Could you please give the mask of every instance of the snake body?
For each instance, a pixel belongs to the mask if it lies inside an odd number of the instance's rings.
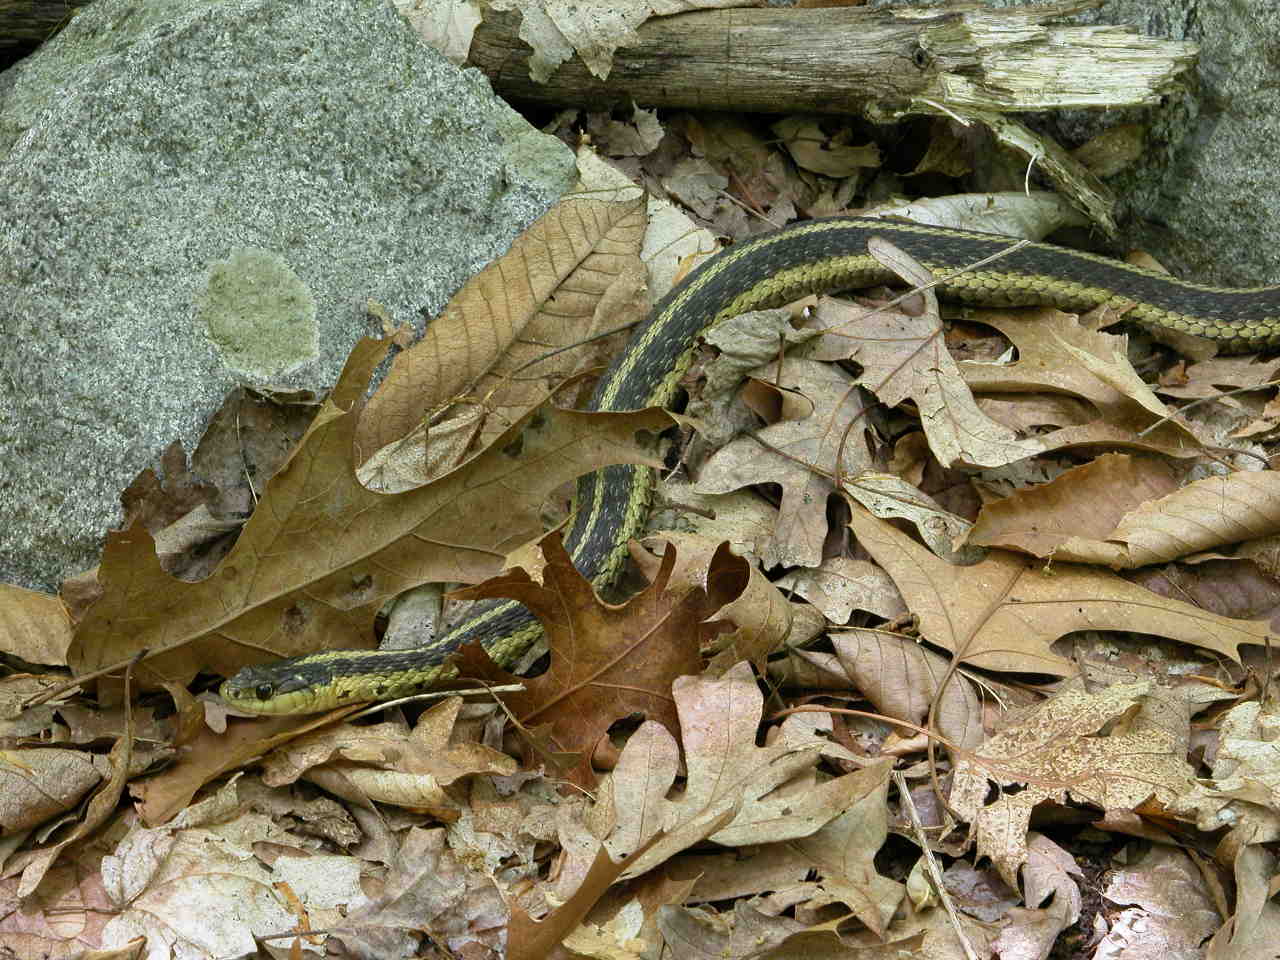
[[[700,265],[662,299],[600,380],[589,409],[613,411],[670,405],[698,337],[724,319],[746,311],[783,305],[805,295],[900,281],[867,253],[867,240],[875,235],[889,240],[946,281],[938,289],[946,298],[987,306],[1047,305],[1078,312],[1105,304],[1132,305],[1125,316],[1149,328],[1163,328],[1218,341],[1231,352],[1280,346],[1280,287],[1223,288],[1182,281],[1159,272],[1047,244],[1029,243],[975,271],[956,271],[1008,249],[1014,241],[999,235],[854,217],[833,217],[804,222],[739,242]],[[443,660],[463,643],[479,638],[495,662],[508,667],[529,648],[542,631],[530,612],[514,601],[479,603],[467,621],[425,645],[411,650],[322,652],[243,669],[222,685],[221,694],[230,704],[254,713],[307,713],[355,702],[383,700],[418,692],[456,674]],[[628,540],[640,532],[647,514],[655,478],[647,467],[611,466],[579,479],[566,547],[580,572],[599,587],[613,582],[623,567]]]

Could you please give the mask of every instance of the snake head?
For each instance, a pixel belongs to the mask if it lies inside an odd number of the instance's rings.
[[[249,713],[270,715],[316,712],[327,708],[327,703],[316,703],[315,691],[324,689],[331,681],[328,671],[305,658],[295,658],[261,666],[243,668],[222,684],[219,692],[224,701],[236,709]]]

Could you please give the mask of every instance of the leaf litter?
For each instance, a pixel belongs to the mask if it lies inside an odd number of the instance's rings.
[[[578,414],[550,402],[561,381],[595,362],[587,352],[513,387],[538,351],[455,365],[456,337],[539,344],[546,353],[634,316],[643,206],[577,200],[555,210],[449,307],[461,328],[406,351],[367,405],[359,400],[386,345],[364,342],[213,572],[192,582],[165,572],[150,528],[175,512],[158,486],[142,484],[138,524],[110,535],[100,568],[75,606],[5,586],[0,617],[11,654],[85,675],[146,652],[135,672],[147,698],[128,698],[117,680],[84,680],[102,713],[65,698],[22,709],[51,679],[39,670],[6,678],[6,894],[26,911],[0,923],[0,943],[37,943],[52,955],[145,941],[149,952],[233,957],[256,949],[395,957],[431,948],[457,956],[762,956],[971,950],[974,955],[1045,956],[1072,930],[1090,938],[1090,956],[1143,949],[1245,956],[1275,940],[1269,844],[1280,838],[1270,654],[1279,491],[1257,464],[1275,430],[1275,399],[1254,390],[1273,367],[1229,359],[1174,366],[1148,387],[1129,360],[1132,344],[1051,310],[970,312],[968,319],[1004,334],[1017,354],[963,361],[963,323],[946,335],[936,302],[909,316],[876,295],[751,321],[755,345],[726,367],[706,345],[685,380],[701,439],[678,449],[660,507],[697,506],[671,530],[635,545],[632,596],[601,599],[576,573],[554,533],[527,547],[562,507],[566,482],[610,462],[655,463],[648,439],[673,423],[667,413]],[[313,718],[238,718],[188,686],[199,676],[317,648],[373,645],[383,604],[427,581],[478,583],[465,596],[519,598],[545,622],[549,649],[535,676],[513,676],[470,647],[456,661],[473,686],[520,682],[524,691],[390,711],[373,724],[345,710]],[[684,132],[716,156],[769,157],[742,182],[785,207],[775,156],[727,119],[682,119]],[[783,126],[802,169],[836,163],[848,177],[880,160],[848,137],[801,121]],[[1230,576],[1241,587],[1198,605],[1193,581]],[[1157,593],[1118,571],[1166,570]],[[421,386],[447,368],[454,380],[432,395]],[[535,329],[540,314],[574,323]],[[1226,471],[1223,447],[1243,455]]]

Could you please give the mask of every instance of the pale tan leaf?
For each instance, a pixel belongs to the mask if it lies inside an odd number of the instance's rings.
[[[852,128],[845,123],[834,136],[828,135],[818,120],[810,116],[792,115],[776,122],[770,127],[799,167],[821,175],[840,178],[856,175],[862,168],[878,168],[881,164],[880,150],[873,141],[854,145],[848,142],[852,135]]]
[[[831,633],[836,656],[851,684],[873,703],[877,712],[924,726],[928,723],[931,707],[936,701],[935,728],[948,742],[963,749],[975,747],[983,740],[982,703],[974,682],[958,670],[952,674],[946,688],[938,689],[950,666],[944,658],[906,637],[875,630],[865,629]]]
[[[581,355],[561,354],[534,369],[518,372],[528,361],[591,337],[593,318],[615,279],[625,274],[634,291],[634,271],[645,222],[643,198],[614,204],[585,199],[566,200],[541,217],[514,241],[510,250],[468,281],[427,329],[421,341],[397,356],[389,373],[366,407],[356,437],[361,462],[385,445],[408,435],[428,413],[467,395],[478,402],[489,403],[496,388],[516,391],[509,396],[500,395],[496,402],[511,421],[546,395],[548,383],[557,383],[581,361]],[[492,372],[492,382],[481,379]]]
[[[3,804],[0,808],[0,827],[6,835],[22,831],[75,807],[89,790],[99,783],[110,771],[103,758],[79,750],[34,748],[23,750],[7,750],[0,754],[0,782],[3,786]]]
[[[1134,372],[1126,354],[1127,338],[1088,330],[1072,315],[1047,308],[1035,308],[1016,311],[971,311],[968,318],[1000,329],[1016,346],[1019,360],[1010,364],[966,362],[960,365],[961,374],[975,393],[1018,394],[1046,392],[1070,395],[1090,402],[1098,412],[1094,423],[1067,427],[1039,438],[1045,451],[1088,443],[1132,444],[1137,440],[1144,448],[1181,458],[1195,456],[1201,443],[1185,426],[1167,420],[1138,440],[1136,435],[1150,428],[1169,413]]]
[[[844,489],[851,497],[881,519],[901,518],[913,523],[922,539],[936,555],[956,564],[967,564],[981,560],[982,552],[964,544],[971,525],[968,521],[944,509],[923,492],[894,475],[866,471],[845,482]]]
[[[1056,560],[1106,563],[1115,568],[1133,568],[1164,562],[1239,541],[1258,539],[1280,532],[1280,484],[1272,472],[1237,472],[1221,477],[1208,477],[1179,489],[1176,472],[1162,462],[1116,454],[1108,454],[1065,473],[1048,483],[984,507],[970,536],[970,542],[1016,548]]]
[[[789,716],[764,748],[757,746],[757,732],[764,700],[749,668],[743,663],[717,680],[684,676],[673,684],[688,774],[685,791],[667,800],[675,767],[666,732],[651,728],[643,741],[627,743],[615,772],[615,793],[628,797],[627,806],[617,806],[617,830],[607,843],[614,851],[629,852],[649,838],[654,828],[665,831],[627,872],[636,877],[705,837],[732,846],[806,837],[840,814],[862,791],[862,773],[850,774],[820,783],[813,778],[820,755],[853,757],[819,734],[829,727],[829,718],[814,712]]]
[[[778,422],[757,432],[755,436],[732,441],[717,452],[703,468],[695,488],[701,493],[725,493],[749,484],[771,482],[781,484],[783,490],[774,536],[761,557],[765,566],[815,566],[821,561],[822,545],[827,533],[826,505],[837,470],[843,475],[856,474],[870,466],[861,398],[852,379],[834,365],[789,358],[782,364],[770,364],[756,373],[761,382],[772,387],[796,392],[792,398],[812,411],[801,419]]]
[[[882,758],[858,773],[864,792],[843,813],[810,836],[795,841],[794,846],[809,858],[817,873],[821,892],[808,902],[815,908],[834,902],[845,905],[875,934],[883,936],[904,895],[904,886],[884,876],[876,869],[874,861],[888,834],[887,790],[893,763],[890,758]]]
[[[66,653],[72,638],[72,628],[66,608],[58,597],[25,589],[9,584],[0,584],[0,651],[16,656],[31,664],[65,665]]]
[[[1122,956],[1136,960],[1168,960],[1172,957],[1200,957],[1206,939],[1222,922],[1202,873],[1195,861],[1185,852],[1169,845],[1155,845],[1133,861],[1110,869],[1101,892],[1106,899],[1125,908],[1116,911],[1109,929],[1097,947],[1102,956]],[[1274,943],[1268,943],[1266,952],[1274,952]],[[1255,953],[1248,955],[1260,959],[1265,953]]]
[[[1143,503],[1119,521],[1113,538],[1128,545],[1130,564],[1140,566],[1162,562],[1226,544],[1280,534],[1280,475],[1269,470],[1203,478],[1160,499]]]
[[[1219,856],[1227,863],[1249,844],[1271,843],[1280,838],[1280,771],[1275,762],[1275,735],[1280,719],[1256,701],[1246,701],[1234,707],[1220,718],[1211,779],[1200,780],[1171,806],[1174,812],[1186,817],[1195,817],[1198,828],[1210,834],[1227,825],[1231,828],[1219,845]]]
[[[959,655],[964,663],[989,669],[1071,675],[1076,667],[1050,650],[1053,641],[1077,629],[1112,629],[1155,634],[1212,650],[1238,660],[1241,643],[1265,644],[1271,635],[1269,620],[1248,621],[1219,616],[1190,604],[1164,598],[1105,571],[1074,564],[1046,564],[1002,551],[991,551],[983,562],[962,568],[940,560],[888,523],[877,520],[855,505],[850,524],[860,542],[891,575],[916,617],[926,639]]]
[[[894,620],[908,611],[897,588],[883,569],[867,561],[838,556],[827,559],[818,568],[793,571],[774,581],[779,589],[794,592],[816,606],[832,624],[847,624],[855,610],[869,612],[885,620]]]
[[[894,310],[863,308],[823,298],[815,321],[825,330],[823,356],[841,348],[865,367],[859,380],[889,407],[911,398],[919,407],[923,429],[936,458],[946,466],[957,462],[986,466],[1003,465],[1042,451],[1040,441],[1019,439],[1010,429],[990,419],[976,403],[943,339],[938,334],[937,314],[912,317]]]
[[[1194,772],[1185,760],[1190,719],[1185,705],[1147,683],[1119,684],[1093,694],[1071,687],[1040,705],[1023,711],[973,754],[958,763],[949,804],[969,822],[979,855],[991,857],[1007,884],[1017,889],[1019,869],[1027,859],[1027,829],[1033,808],[1043,801],[1091,803],[1107,811],[1132,810],[1152,799],[1160,809],[1167,809],[1194,783]],[[1011,788],[992,795],[990,782]]]
[[[1206,960],[1253,960],[1274,951],[1274,946],[1280,939],[1280,906],[1274,900],[1274,880],[1277,873],[1276,857],[1266,847],[1248,845],[1234,863],[1237,898],[1235,911],[1207,944]]]
[[[1188,365],[1181,378],[1171,381],[1164,379],[1155,388],[1158,393],[1183,399],[1198,399],[1210,397],[1219,397],[1231,390],[1243,387],[1261,387],[1280,377],[1280,363],[1275,359],[1264,359],[1256,355],[1220,357]],[[1222,401],[1228,403],[1239,403],[1235,398],[1222,397]]]
[[[710,648],[716,652],[709,669],[710,675],[719,675],[739,661],[747,660],[761,666],[769,655],[787,643],[791,633],[795,609],[774,583],[764,576],[755,564],[735,555],[728,544],[711,540],[696,534],[667,531],[646,539],[646,546],[660,550],[664,542],[676,547],[676,563],[671,575],[671,587],[709,588],[712,577],[720,584],[714,593],[735,598],[708,617],[708,621],[723,621],[734,625],[735,629],[716,636]],[[651,582],[658,573],[659,564],[650,554],[633,550],[632,556]]]

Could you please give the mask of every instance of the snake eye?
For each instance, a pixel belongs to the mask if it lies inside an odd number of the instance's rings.
[[[255,695],[261,701],[266,701],[271,699],[274,694],[274,686],[270,683],[259,683],[255,689]]]

